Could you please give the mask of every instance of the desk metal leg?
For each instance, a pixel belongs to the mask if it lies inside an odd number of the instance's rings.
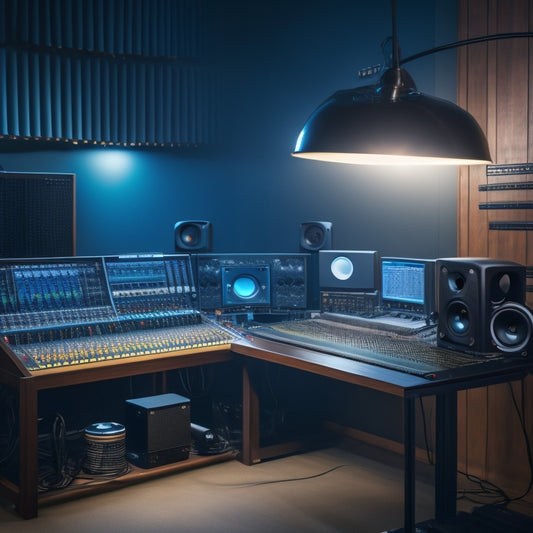
[[[403,409],[404,425],[404,533],[415,533],[415,486],[416,482],[415,473],[415,398],[404,398],[404,411]]]
[[[436,395],[436,451],[435,478],[435,516],[438,521],[446,522],[454,519],[456,514],[457,471],[457,392]]]

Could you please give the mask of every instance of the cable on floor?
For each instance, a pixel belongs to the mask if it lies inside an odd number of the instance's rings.
[[[223,483],[219,485],[230,487],[247,487],[264,485],[308,480],[317,478],[326,475],[339,469],[348,467],[352,467],[355,465],[346,464],[342,464],[331,468],[325,471],[314,474],[308,476],[285,478],[270,480],[255,481],[238,483],[233,484],[229,483]]]

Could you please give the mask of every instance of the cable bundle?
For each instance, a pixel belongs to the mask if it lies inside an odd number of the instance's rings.
[[[85,452],[85,447],[82,439],[83,435],[78,431],[67,433],[64,417],[57,412],[51,421],[50,432],[39,437],[38,456],[39,463],[38,480],[38,490],[42,492],[54,489],[61,489],[69,486],[81,470]]]
[[[128,465],[126,459],[126,433],[124,425],[113,422],[106,422],[93,424],[85,428],[86,453],[84,469],[88,474],[109,476],[118,475],[124,473],[128,470]]]

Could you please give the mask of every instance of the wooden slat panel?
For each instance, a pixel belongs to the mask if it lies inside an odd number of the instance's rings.
[[[462,392],[458,397],[458,464],[464,471],[482,477],[485,471],[486,443],[485,437],[487,424],[486,393],[484,389]],[[486,183],[485,166],[462,169],[462,174],[468,174],[468,184],[461,183],[458,211],[464,217],[458,221],[458,231],[461,235],[459,254],[465,256],[486,256],[488,252],[488,231],[487,212],[470,208],[486,201],[486,193],[479,192],[479,185]],[[490,93],[485,83],[479,83],[478,79],[487,79],[488,47],[485,43],[467,47],[459,57],[459,72],[463,74],[459,81],[459,102],[472,113],[486,133],[489,127],[488,110]],[[487,34],[488,14],[486,1],[459,2],[459,36],[464,39]],[[495,136],[488,137],[491,154],[495,149]],[[463,220],[468,220],[467,227],[463,226]],[[465,61],[465,65],[461,65],[461,61]]]
[[[528,143],[528,161],[533,161],[533,39],[528,39],[529,49],[528,48],[529,55],[528,62],[529,66],[528,89],[529,96],[528,117],[527,139]],[[527,232],[526,239],[526,265],[533,265],[533,232]],[[529,0],[529,16],[528,20],[530,31],[533,27],[533,0]],[[533,292],[527,294],[527,304],[533,308]],[[533,191],[526,191],[526,201],[533,201]],[[533,220],[533,211],[528,210],[527,214],[529,220]],[[529,280],[529,284],[533,286],[533,280]],[[533,180],[531,176],[527,179]]]
[[[468,251],[469,219],[469,209],[470,201],[469,196],[470,186],[469,177],[470,179],[469,167],[463,166],[458,169],[458,183],[457,192],[458,196],[457,205],[457,252],[459,256],[466,256]],[[467,108],[467,86],[468,82],[467,53],[467,48],[462,47],[457,50],[458,65],[457,63],[457,104],[464,108]],[[467,26],[468,7],[466,2],[458,2],[458,20],[466,22],[458,25],[458,38],[462,40],[467,38]]]
[[[488,387],[488,410],[490,415],[487,436],[488,443],[487,448],[487,465],[486,478],[509,491],[514,497],[527,488],[530,476],[526,446],[518,414],[513,401],[511,390],[512,386],[518,407],[522,402],[522,388],[519,383]]]
[[[528,41],[524,39],[510,39],[497,42],[495,64],[497,94],[495,116],[497,128],[497,142],[496,159],[498,164],[527,162],[528,100]],[[527,459],[523,452],[523,435],[513,404],[510,388],[499,386],[489,388],[487,409],[490,414],[487,436],[487,469],[486,476],[501,485],[518,491],[519,487],[527,486],[529,475],[526,467]],[[513,0],[511,10],[509,4],[500,0],[494,9],[490,11],[491,27],[498,33],[528,31],[528,0]],[[489,231],[489,256],[526,263],[526,231]],[[489,212],[489,220],[526,220],[526,210],[498,210]],[[490,201],[510,201],[523,199],[523,191],[499,191],[488,195]],[[517,176],[516,181],[526,178]],[[493,83],[489,77],[488,84]]]
[[[467,47],[467,94],[466,105],[468,110],[476,119],[482,128],[487,132],[489,112],[489,93],[487,83],[478,83],[478,79],[487,79],[488,45],[484,43]],[[467,255],[481,257],[488,255],[488,241],[485,237],[488,233],[488,219],[486,211],[469,209],[469,224],[468,229],[469,233]],[[488,17],[485,2],[470,2],[468,6],[468,21],[467,34],[469,38],[487,34]],[[486,183],[485,166],[474,166],[469,169],[470,176],[469,183],[469,206],[486,201],[486,193],[479,191],[479,185]],[[494,139],[489,139],[489,145],[494,154]]]
[[[470,177],[469,167],[463,166],[458,168],[457,207],[457,255],[462,256],[468,256],[469,233]],[[467,392],[459,392],[457,396],[458,413],[457,430],[457,460],[458,470],[464,472],[468,471],[467,434],[468,421],[467,410]],[[467,109],[467,87],[468,83],[467,48],[463,47],[457,50],[457,104]],[[462,40],[468,38],[468,3],[459,0],[457,7],[458,11],[458,39]]]
[[[498,164],[514,163],[527,161],[527,144],[528,116],[526,111],[528,107],[528,41],[524,39],[506,39],[493,43],[496,47],[495,68],[497,75],[495,82],[497,89],[496,108],[497,140],[496,159]],[[511,10],[508,3],[500,0],[493,11],[489,14],[491,31],[497,33],[528,31],[528,0],[513,0]],[[489,256],[525,263],[526,231],[489,231]],[[526,210],[489,210],[489,221],[494,220],[499,221],[526,220]],[[488,201],[510,201],[523,199],[523,191],[496,191],[488,194]],[[494,81],[489,77],[488,84],[492,85]]]
[[[525,163],[533,160],[533,110],[530,104],[533,99],[533,40],[513,39],[487,43],[485,59],[479,50],[460,52],[458,56],[458,102],[475,116],[486,133],[495,164]],[[459,395],[459,434],[458,465],[508,490],[510,496],[520,495],[528,486],[529,472],[523,432],[510,388],[506,385],[465,392]],[[532,210],[479,210],[479,202],[533,200],[532,192],[519,191],[478,193],[478,185],[488,180],[474,167],[469,169],[460,169],[458,181],[458,254],[464,256],[486,255],[498,259],[514,260],[529,265],[533,265],[532,232],[520,231],[497,231],[487,229],[490,220],[532,220]],[[478,35],[531,30],[533,26],[533,0],[459,0],[459,39]],[[533,377],[525,379],[523,400],[521,385],[513,384],[513,390],[520,409],[524,407],[527,416],[526,427],[533,428]],[[506,177],[489,177],[488,182],[531,180],[531,175]],[[533,303],[533,294],[527,301]],[[529,495],[527,500],[532,502],[533,496]]]

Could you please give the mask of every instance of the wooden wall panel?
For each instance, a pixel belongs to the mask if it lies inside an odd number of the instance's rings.
[[[485,201],[486,194],[478,191],[478,185],[485,182],[485,171],[483,165],[460,169],[460,184],[459,189],[462,193],[461,202],[458,207],[458,211],[462,217],[458,222],[459,241],[461,245],[460,255],[484,256],[488,254],[487,241],[485,237],[488,233],[487,212],[469,209],[470,205]],[[471,83],[473,79],[486,79],[486,71],[488,47],[484,44],[476,44],[459,50],[459,86],[458,103],[472,114],[487,133],[489,116],[487,111],[488,92],[486,83]],[[459,38],[464,39],[488,34],[488,27],[487,10],[476,3],[462,2],[463,6],[459,9],[460,17],[464,17],[469,21],[468,25],[459,29]],[[478,239],[469,240],[471,234],[478,235]],[[492,153],[493,146],[489,139],[489,145]]]
[[[459,168],[458,199],[458,256],[488,256],[488,212],[469,207],[486,201],[486,192],[479,192],[479,185],[486,183],[485,166],[463,167]],[[459,393],[458,398],[458,466],[461,471],[483,477],[485,471],[486,447],[487,409],[486,390],[478,389]],[[485,43],[458,49],[458,103],[474,116],[487,135],[492,154],[495,140],[494,129],[488,109],[489,98],[493,91],[487,83],[472,83],[473,79],[486,79],[489,49]],[[459,2],[459,20],[467,20],[468,24],[459,24],[458,35],[460,40],[488,34],[488,10],[480,3]],[[471,240],[470,235],[478,236]]]
[[[497,129],[496,146],[492,156],[497,164],[526,163],[528,154],[527,143],[528,119],[528,39],[508,39],[493,42],[490,46],[496,49],[496,64],[497,74],[495,82],[496,88],[496,125]],[[504,258],[522,263],[526,263],[526,231],[489,231],[489,257]],[[489,16],[494,21],[495,33],[528,31],[528,0],[513,0],[511,10],[508,2],[498,2],[494,10]],[[527,220],[527,210],[495,210],[490,212],[489,220]],[[488,201],[518,201],[523,199],[524,191],[497,191],[488,194]],[[525,176],[519,176],[516,181],[526,180]]]
[[[458,51],[458,103],[474,115],[487,135],[494,165],[533,162],[533,47],[533,39],[514,38],[469,46]],[[528,486],[530,474],[525,441],[516,405],[524,410],[529,437],[533,439],[533,380],[530,375],[523,383],[495,386],[461,393],[459,397],[459,436],[458,451],[459,467],[501,486],[512,496],[519,496]],[[458,180],[458,256],[485,256],[533,265],[533,231],[501,231],[488,229],[491,221],[533,221],[533,211],[528,209],[480,210],[479,203],[533,201],[533,195],[530,191],[518,190],[479,192],[479,185],[510,181],[531,181],[533,175],[486,177],[486,167],[459,168]],[[533,0],[458,0],[459,39],[506,32],[533,31]],[[533,293],[528,292],[528,305],[533,305]],[[533,502],[533,494],[529,494],[526,501]]]

